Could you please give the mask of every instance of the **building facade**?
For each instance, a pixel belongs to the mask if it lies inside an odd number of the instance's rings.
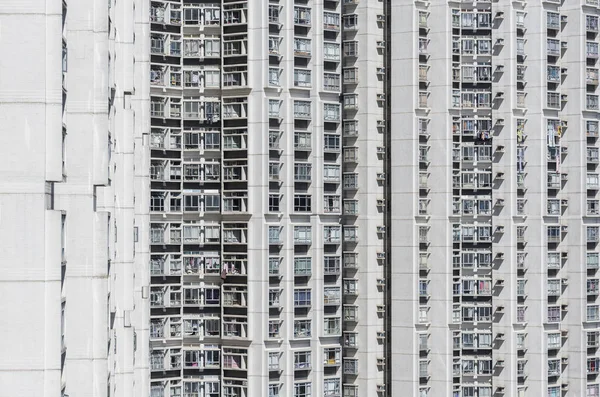
[[[598,217],[597,150],[598,102],[598,5],[596,1],[433,2],[393,3],[392,15],[397,24],[392,25],[391,94],[393,114],[391,118],[392,270],[391,312],[392,361],[400,370],[392,373],[392,394],[401,389],[418,396],[598,396]]]
[[[150,395],[155,397],[192,396],[353,396],[383,390],[384,240],[383,198],[384,30],[383,4],[375,1],[224,1],[214,2],[151,1],[150,14],[151,25],[150,246]]]
[[[143,152],[142,132],[149,106],[147,75],[141,62],[147,51],[137,53],[135,74],[146,78],[134,80],[134,29],[139,43],[144,43],[144,31],[136,22],[149,11],[144,7],[134,8],[134,1],[79,0],[75,1],[48,0],[44,1],[5,1],[0,4],[1,48],[7,55],[0,64],[4,77],[0,83],[0,112],[4,162],[0,169],[0,233],[2,237],[0,293],[5,298],[0,307],[4,325],[0,327],[0,347],[5,357],[0,367],[0,382],[3,392],[16,395],[67,396],[148,395],[148,350],[135,339],[148,331],[149,316],[140,310],[144,282],[136,268],[146,271],[139,254],[135,256],[134,239],[146,220],[149,186],[139,181],[148,179],[147,167],[134,152]],[[148,250],[147,245],[136,244],[139,250]]]
[[[4,161],[0,167],[1,296],[20,298],[3,300],[0,311],[10,326],[0,326],[0,349],[6,357],[0,365],[0,384],[12,394],[70,396],[235,397],[340,397],[409,395],[422,397],[563,396],[598,397],[600,318],[598,262],[600,233],[598,54],[598,0],[527,1],[233,0],[34,0],[0,3],[0,47],[11,56],[1,60],[0,101]]]

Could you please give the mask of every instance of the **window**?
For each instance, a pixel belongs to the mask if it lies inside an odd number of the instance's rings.
[[[281,242],[280,233],[281,235],[281,227],[279,226],[269,226],[269,243],[272,244],[277,244]]]
[[[281,258],[277,257],[269,257],[269,275],[277,275],[281,272],[280,271]]]
[[[549,349],[553,349],[560,348],[561,344],[561,334],[559,333],[550,333],[548,334],[547,335],[547,346]]]
[[[339,256],[334,256],[326,255],[328,256],[324,256],[324,267],[323,271],[325,275],[339,274],[340,272],[340,264],[341,260]]]
[[[294,7],[294,22],[295,24],[304,25],[310,25],[311,23],[311,10],[310,8],[300,7]]]
[[[339,152],[340,150],[341,143],[341,139],[339,135],[325,134],[324,135],[324,150],[329,151],[335,152]]]
[[[204,42],[204,55],[207,57],[216,57],[220,56],[220,40],[216,39],[206,39]]]
[[[600,227],[596,226],[587,226],[587,242],[590,243],[594,243],[599,241],[600,229]]]
[[[598,43],[594,42],[586,42],[586,51],[587,57],[592,58],[598,58]]]
[[[353,30],[357,28],[358,26],[358,15],[356,14],[347,14],[349,15],[345,15],[342,17],[344,29]]]
[[[311,329],[311,320],[305,319],[303,320],[294,320],[294,337],[296,338],[300,338],[311,337],[312,334]]]
[[[356,41],[344,41],[343,44],[343,51],[345,56],[352,57],[356,57],[358,54],[358,42]]]
[[[298,38],[294,38],[294,55],[299,56],[307,56],[307,57],[311,55],[311,40],[309,39]]]
[[[295,289],[294,292],[294,306],[299,307],[311,306],[311,290],[309,289]]]
[[[294,275],[299,276],[303,276],[310,275],[312,271],[312,258],[310,257],[295,257],[294,260]]]
[[[297,212],[310,212],[311,210],[311,195],[303,194],[295,194],[294,197],[294,211]]]
[[[333,336],[340,335],[341,323],[340,318],[336,317],[327,317],[325,318],[324,319],[324,335],[327,336]]]
[[[323,397],[327,397],[331,396],[332,397],[341,395],[340,394],[340,379],[326,379],[324,380],[324,384]]]
[[[294,69],[294,86],[297,87],[310,87],[311,85],[311,70],[307,69]]]
[[[324,12],[323,15],[323,20],[324,28],[327,29],[335,30],[339,30],[340,26],[340,18],[339,14],[330,12]]]
[[[269,180],[272,181],[278,181],[279,179],[280,172],[281,168],[281,164],[278,162],[269,162]]]
[[[295,383],[294,386],[294,397],[312,397],[311,388],[311,383],[309,382],[304,382],[300,383]]]
[[[339,165],[331,164],[325,164],[323,170],[323,180],[326,182],[339,182],[340,180],[341,173],[341,169]]]
[[[312,165],[309,163],[295,163],[294,166],[294,175],[295,181],[302,182],[310,182],[311,180],[311,175]]]
[[[341,57],[340,50],[340,45],[336,43],[330,43],[326,42],[322,45],[324,45],[324,59],[327,61],[333,61],[335,62],[340,61]]]
[[[280,395],[280,385],[278,384],[269,384],[269,392],[268,397],[279,397]]]
[[[600,319],[600,315],[599,306],[597,305],[589,305],[587,306],[586,315],[586,320],[589,321],[599,321]]]
[[[525,306],[517,306],[517,322],[520,323],[524,323],[526,319],[526,311],[527,307]]]
[[[324,112],[324,121],[327,122],[339,122],[340,120],[340,113],[341,113],[339,104],[325,103],[323,108]],[[339,77],[337,74],[338,81],[339,83]]]
[[[297,150],[310,149],[311,147],[311,133],[309,132],[294,132],[294,148]]]
[[[547,284],[547,292],[549,296],[559,296],[561,292],[561,280],[559,279],[548,279]]]
[[[324,73],[323,78],[323,86],[324,90],[329,91],[338,91],[340,88],[340,75],[335,73]]]
[[[343,229],[344,241],[347,242],[354,242],[358,241],[358,227],[356,226],[345,226]]]
[[[311,116],[311,102],[309,101],[303,101],[297,100],[295,101],[294,102],[294,117],[301,118],[310,118]]]
[[[553,387],[548,387],[548,397],[561,397],[562,395],[561,390],[559,386],[551,386]]]
[[[343,101],[344,109],[358,109],[358,95],[356,94],[347,94],[343,96]]]
[[[279,23],[280,6],[278,5],[269,5],[268,13],[269,17],[269,22],[275,23]]]
[[[268,74],[269,80],[269,85],[272,86],[280,86],[280,78],[281,70],[278,68],[274,68],[270,67],[269,70],[269,76]]]
[[[281,324],[280,320],[270,320],[268,326],[269,324],[269,333],[268,337],[271,338],[279,338],[280,336],[280,328]]]
[[[547,320],[549,323],[553,323],[558,322],[561,320],[561,314],[560,307],[558,306],[548,306],[547,311]]]
[[[271,212],[279,212],[280,210],[280,202],[281,196],[278,194],[269,194],[268,201],[268,211]]]
[[[268,104],[269,108],[269,117],[275,118],[279,118],[280,116],[280,111],[281,101],[276,99],[270,99]]]
[[[299,352],[294,352],[294,368],[297,370],[301,370],[310,369],[311,367],[311,352],[309,351],[301,351]]]
[[[308,245],[311,241],[311,237],[312,233],[311,226],[294,226],[294,243],[298,243],[302,244],[307,243]]]

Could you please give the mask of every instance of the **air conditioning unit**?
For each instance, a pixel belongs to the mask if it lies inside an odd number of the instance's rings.
[[[502,312],[504,311],[504,307],[503,305],[499,305],[496,307],[496,311],[498,312]]]
[[[377,100],[380,101],[385,101],[385,96],[386,98],[385,94],[381,93],[378,93],[377,96]]]
[[[504,360],[502,359],[500,359],[496,361],[496,367],[503,368],[504,366]]]
[[[504,253],[502,252],[497,252],[496,254],[496,258],[501,259],[505,258],[504,257]]]
[[[377,312],[380,313],[384,313],[385,311],[385,306],[383,305],[377,305]]]
[[[503,145],[497,145],[496,150],[496,151],[502,153],[500,152],[504,152],[505,148]]]
[[[381,357],[378,357],[377,360],[377,365],[380,366],[384,366],[385,364],[385,359]]]
[[[385,205],[385,199],[377,199],[377,206],[382,207]]]
[[[384,22],[385,20],[385,15],[381,14],[378,14],[377,17],[377,21],[380,22]]]
[[[504,125],[504,120],[503,118],[499,118],[496,120],[496,124],[500,126]]]
[[[504,279],[500,278],[499,277],[496,281],[496,285],[499,286],[503,286],[504,284]]]
[[[377,173],[376,179],[379,181],[384,181],[385,179],[385,173]]]
[[[377,226],[377,233],[380,234],[384,234],[386,230],[385,226]]]
[[[385,73],[385,67],[378,67],[377,70],[377,74],[380,75],[384,75]]]
[[[385,127],[385,120],[377,120],[377,127]]]
[[[505,336],[505,334],[500,332],[496,334],[496,339],[499,340],[504,340]]]
[[[504,45],[504,39],[502,38],[498,38],[495,43],[495,44],[500,46],[503,45]]]
[[[497,172],[496,174],[496,178],[498,179],[502,179],[504,177],[504,173],[502,172]]]
[[[496,226],[495,231],[498,233],[503,233],[504,231],[504,226],[500,225],[498,226]]]
[[[385,147],[379,146],[377,148],[377,153],[380,154],[384,154],[385,152]]]
[[[386,258],[385,252],[377,252],[377,258],[378,260],[382,260]]]
[[[503,18],[504,16],[504,12],[500,11],[497,11],[495,17],[498,18]]]
[[[385,339],[385,331],[378,331],[376,336],[378,340],[379,339]]]
[[[377,286],[380,287],[385,287],[385,279],[378,278],[376,282],[377,282]]]
[[[386,391],[384,390],[386,390],[385,385],[381,384],[378,384],[377,387],[377,392],[381,393]]]
[[[500,198],[496,200],[496,205],[499,206],[504,206],[504,199]]]

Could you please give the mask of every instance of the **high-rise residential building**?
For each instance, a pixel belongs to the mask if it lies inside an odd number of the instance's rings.
[[[152,1],[150,5],[151,36],[150,59],[151,114],[150,150],[150,393],[151,397],[202,396],[250,397],[255,396],[355,396],[373,393],[384,384],[384,215],[384,130],[385,22],[382,1],[307,1],[226,0],[222,1]]]
[[[147,344],[140,343],[139,335],[147,334],[149,319],[143,310],[147,305],[141,298],[144,280],[135,269],[146,269],[148,260],[134,250],[148,251],[147,245],[134,242],[134,228],[147,222],[147,165],[141,161],[143,131],[148,121],[147,61],[147,51],[133,50],[136,45],[147,43],[144,20],[148,8],[132,0],[70,0],[20,1],[0,1],[0,49],[3,54],[0,63],[0,136],[2,160],[0,171],[0,295],[3,299],[0,305],[0,348],[3,358],[0,364],[0,394],[28,396],[121,396],[148,395]]]
[[[598,396],[598,339],[600,323],[598,300],[598,115],[598,1],[592,0],[417,2],[391,2],[391,117],[390,124],[391,220],[391,359],[392,395],[404,389],[409,395],[466,397],[501,396]]]
[[[0,110],[3,163],[0,167],[0,314],[1,388],[12,395],[186,397],[356,397],[360,396],[477,397],[599,397],[600,333],[599,268],[600,216],[598,61],[599,0],[426,1],[364,0],[108,0],[0,1]]]

